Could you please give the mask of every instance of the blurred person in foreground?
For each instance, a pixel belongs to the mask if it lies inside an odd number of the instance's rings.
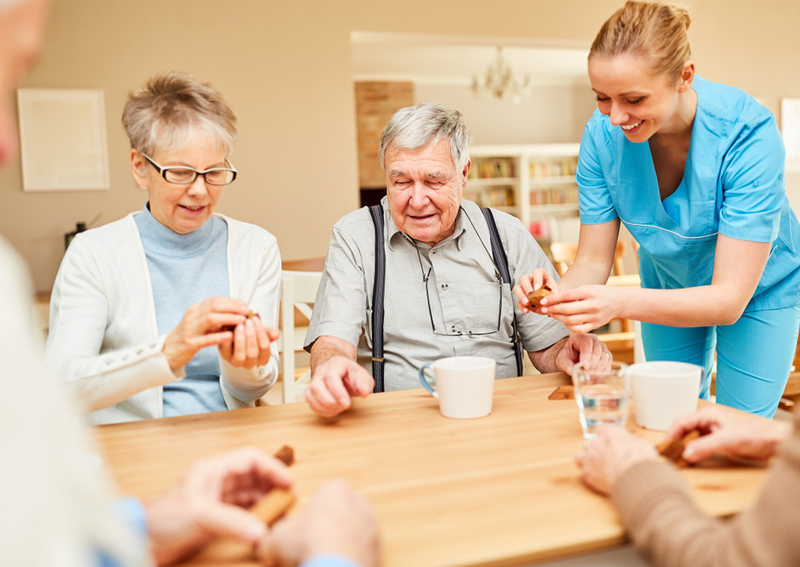
[[[696,463],[715,455],[758,461],[777,460],[764,482],[762,491],[754,505],[731,520],[709,517],[693,503],[689,488],[674,466],[660,459],[652,445],[618,426],[602,426],[589,448],[575,456],[585,483],[599,493],[610,495],[635,546],[647,560],[658,566],[727,567],[800,565],[800,414],[795,415],[794,425],[747,414],[720,405],[711,405],[676,421],[667,434],[667,439],[676,439],[696,429],[703,435],[688,443],[682,455],[687,462]]]
[[[3,362],[4,395],[0,399],[0,453],[3,457],[0,478],[0,566],[43,567],[132,566],[173,563],[198,549],[218,534],[258,545],[259,555],[265,563],[276,564],[284,560],[305,565],[374,567],[378,564],[376,524],[367,502],[339,481],[322,486],[306,508],[271,531],[245,509],[273,487],[290,488],[292,479],[283,464],[257,450],[243,449],[195,463],[180,482],[158,497],[143,505],[133,498],[112,503],[103,470],[68,396],[45,379],[39,327],[33,323],[32,286],[24,263],[5,241],[0,237],[0,358]],[[16,157],[17,143],[10,108],[11,90],[38,54],[47,10],[46,0],[0,0],[0,165]],[[314,535],[324,531],[325,538]]]
[[[141,91],[130,96],[121,118],[131,145],[130,158],[133,175],[138,185],[149,193],[143,209],[117,221],[77,235],[64,256],[51,296],[50,326],[46,354],[47,367],[76,390],[93,425],[201,413],[250,407],[276,382],[278,374],[277,331],[281,261],[276,238],[262,228],[213,213],[223,193],[238,176],[229,159],[236,135],[236,117],[216,89],[187,75],[173,72],[153,77]]]

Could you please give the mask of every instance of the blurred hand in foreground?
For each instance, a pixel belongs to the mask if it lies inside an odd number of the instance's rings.
[[[355,492],[343,481],[329,481],[320,487],[306,506],[296,514],[275,524],[272,530],[259,543],[256,553],[260,561],[270,567],[297,565],[316,555],[340,555],[350,558],[362,567],[377,567],[379,560],[379,542],[378,527],[373,511],[365,498]]]
[[[153,555],[159,565],[170,565],[199,549],[217,536],[226,536],[248,544],[256,544],[269,530],[262,521],[247,510],[273,488],[291,488],[292,481],[288,468],[280,461],[255,448],[242,448],[214,458],[199,460],[189,468],[183,478],[164,493],[146,504],[148,531]]]
[[[597,436],[588,447],[576,455],[576,462],[581,471],[581,478],[589,487],[601,494],[607,495],[618,477],[629,468],[645,460],[658,460],[658,454],[654,446],[646,441],[636,437],[622,427],[611,425],[604,425],[597,428]]]
[[[761,461],[765,461],[775,455],[778,445],[791,435],[791,423],[776,421],[730,409],[720,405],[708,405],[692,414],[678,419],[667,432],[666,439],[670,440],[682,437],[695,429],[701,433],[701,437],[688,442],[682,457],[691,464],[716,455]]]

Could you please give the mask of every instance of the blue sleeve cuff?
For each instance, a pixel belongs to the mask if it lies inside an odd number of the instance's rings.
[[[142,538],[146,538],[147,534],[147,521],[145,508],[140,500],[134,497],[126,497],[115,501],[114,506],[117,512],[132,529]]]
[[[323,554],[314,556],[302,563],[300,567],[361,567],[351,559],[344,556],[332,554]]]
[[[146,514],[143,504],[136,497],[128,497],[122,499],[116,500],[113,505],[116,512],[131,529],[142,541],[142,548],[144,549],[146,542],[147,529]],[[97,549],[94,566],[99,567],[122,567],[122,565],[118,560],[101,549]]]

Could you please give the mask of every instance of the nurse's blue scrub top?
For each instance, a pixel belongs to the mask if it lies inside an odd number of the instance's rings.
[[[782,308],[796,305],[800,300],[800,227],[785,195],[784,176],[784,148],[773,115],[743,91],[696,77],[693,84],[698,100],[684,177],[676,191],[662,202],[649,144],[628,142],[620,127],[611,125],[608,117],[596,111],[586,126],[582,140],[577,171],[581,224],[602,224],[619,217],[640,245],[640,273],[643,288],[670,289],[709,285],[712,279],[717,238],[718,234],[741,240],[772,243],[769,259],[756,290],[745,311]]]

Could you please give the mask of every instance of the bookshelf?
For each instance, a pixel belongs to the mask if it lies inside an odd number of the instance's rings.
[[[534,228],[540,222],[550,222],[553,218],[578,216],[578,191],[575,175],[580,144],[567,144],[493,145],[475,145],[470,150],[472,165],[464,196],[482,206],[489,206],[514,214],[529,228]]]

